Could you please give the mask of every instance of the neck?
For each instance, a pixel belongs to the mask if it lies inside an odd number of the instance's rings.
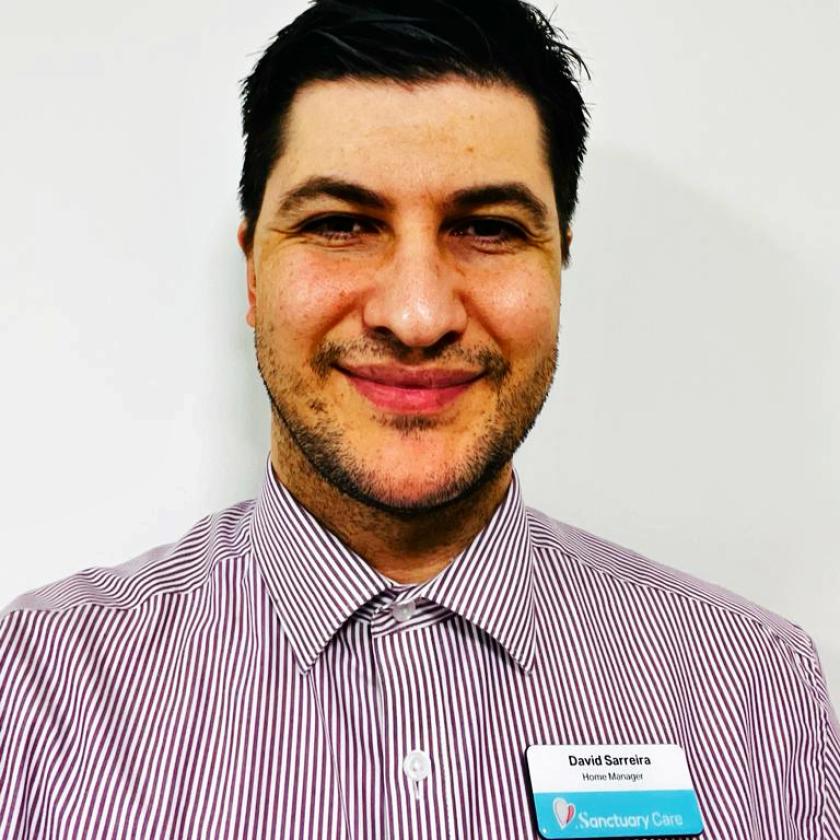
[[[511,481],[512,469],[509,462],[495,477],[467,495],[432,511],[419,512],[415,515],[393,514],[350,497],[325,480],[312,466],[282,427],[273,418],[271,440],[271,461],[276,476],[300,503],[327,528],[380,573],[399,583],[421,583],[436,575],[463,550],[486,524],[503,498]]]

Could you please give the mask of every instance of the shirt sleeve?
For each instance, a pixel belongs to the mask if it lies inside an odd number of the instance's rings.
[[[840,726],[829,696],[827,685],[817,652],[812,640],[811,642],[815,665],[815,685],[823,716],[822,773],[821,782],[825,793],[822,809],[823,840],[840,840]]]
[[[0,838],[24,838],[23,828],[15,829],[17,817],[14,793],[15,765],[17,761],[12,726],[15,695],[20,691],[21,676],[16,654],[12,646],[10,625],[14,620],[13,616],[0,614]]]
[[[11,840],[27,840],[41,835],[38,824],[41,817],[36,800],[42,778],[39,774],[39,766],[48,759],[44,733],[50,722],[50,703],[46,688],[49,660],[38,646],[47,640],[39,634],[39,625],[33,629],[29,620],[38,616],[24,611],[4,611],[0,616],[0,838]]]

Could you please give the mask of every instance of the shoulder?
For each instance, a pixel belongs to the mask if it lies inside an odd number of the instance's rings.
[[[126,562],[114,566],[86,568],[59,580],[22,594],[0,611],[0,644],[8,640],[10,626],[21,627],[27,624],[66,620],[66,613],[93,608],[110,612],[131,610],[161,595],[187,592],[205,584],[219,565],[245,552],[248,544],[248,531],[254,500],[247,500],[206,516],[197,522],[177,541],[153,548]]]
[[[725,589],[659,563],[614,543],[528,508],[529,528],[538,585],[545,587],[554,611],[565,610],[573,627],[559,631],[573,634],[597,663],[600,646],[606,646],[637,665],[640,673],[652,666],[685,691],[680,702],[689,696],[693,719],[706,718],[700,726],[723,731],[749,745],[764,744],[768,749],[750,750],[752,772],[783,788],[792,779],[823,778],[830,780],[822,793],[829,796],[827,815],[840,812],[831,780],[840,781],[840,729],[812,638],[797,625]]]
[[[690,648],[701,643],[706,647],[725,648],[744,663],[760,664],[771,651],[779,655],[810,681],[819,665],[812,640],[802,628],[780,616],[726,589],[648,558],[632,550],[528,508],[532,543],[546,574],[564,575],[579,592],[591,593],[593,597],[609,597],[611,601],[639,611],[639,626],[678,639],[683,639]]]
[[[138,707],[164,704],[184,663],[212,646],[207,640],[224,636],[219,624],[232,617],[218,606],[238,597],[240,570],[247,567],[252,502],[243,502],[199,520],[178,541],[154,548],[119,566],[86,569],[22,595],[0,612],[0,757],[5,756],[26,785],[35,784],[48,769],[44,756],[75,756],[84,756],[90,732],[136,723]]]
[[[230,578],[248,558],[252,502],[242,502],[198,520],[177,542],[156,547],[121,565],[86,569],[21,595],[0,613],[0,752],[38,741],[33,727],[47,714],[54,728],[72,730],[76,725],[74,708],[97,708],[108,700],[111,685],[154,680],[154,670],[173,666],[199,628],[218,620],[218,602],[230,596]],[[22,718],[15,710],[29,709]]]

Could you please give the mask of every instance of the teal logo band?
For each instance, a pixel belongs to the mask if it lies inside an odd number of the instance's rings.
[[[691,790],[666,790],[662,791],[587,792],[546,792],[534,794],[537,821],[540,834],[545,838],[627,838],[652,837],[696,837],[704,830],[695,792]]]

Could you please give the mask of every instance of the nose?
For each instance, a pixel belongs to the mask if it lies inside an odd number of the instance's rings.
[[[396,339],[408,348],[430,348],[446,336],[451,338],[463,333],[467,324],[467,315],[457,274],[446,262],[434,235],[417,232],[410,237],[405,237],[395,245],[391,260],[381,267],[362,308],[365,329]]]

